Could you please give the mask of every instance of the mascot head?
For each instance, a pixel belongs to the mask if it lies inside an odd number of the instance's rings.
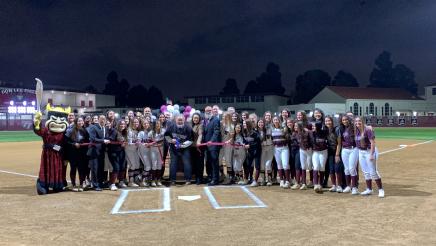
[[[65,108],[56,106],[57,107],[53,107],[49,104],[48,103],[46,107],[47,113],[47,119],[45,123],[46,128],[48,128],[51,132],[60,133],[64,132],[67,128],[68,124],[67,118],[69,113],[71,112],[71,108],[69,107]]]

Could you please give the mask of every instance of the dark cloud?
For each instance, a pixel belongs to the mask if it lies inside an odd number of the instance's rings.
[[[246,0],[236,1],[65,1],[0,1],[0,81],[33,83],[32,78],[38,75],[53,84],[70,84],[80,88],[92,82],[102,89],[108,71],[115,70],[132,84],[141,83],[147,86],[155,84],[171,97],[181,97],[188,94],[215,93],[222,87],[226,78],[231,77],[236,78],[242,91],[247,81],[256,77],[264,70],[267,62],[274,61],[280,65],[287,93],[293,87],[296,76],[308,69],[321,68],[333,75],[342,68],[352,73],[362,82],[367,82],[375,58],[382,50],[389,50],[393,55],[394,63],[404,63],[416,72],[417,80],[421,85],[434,81],[436,60],[432,51],[436,38],[436,1],[378,0],[356,1],[250,1]]]

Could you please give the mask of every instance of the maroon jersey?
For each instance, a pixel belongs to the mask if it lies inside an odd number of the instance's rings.
[[[350,128],[345,128],[340,134],[342,142],[342,147],[345,148],[351,148],[356,146],[355,143],[354,137],[351,131],[350,132]]]
[[[373,130],[367,127],[364,130],[363,137],[359,129],[356,130],[355,141],[356,146],[360,149],[365,150],[369,149],[371,148],[371,144],[370,140],[374,140],[375,138],[375,136]]]

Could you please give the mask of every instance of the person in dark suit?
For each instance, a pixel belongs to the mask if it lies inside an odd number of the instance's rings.
[[[204,143],[221,142],[220,125],[220,121],[218,115],[218,107],[213,107],[211,115],[210,110],[205,110],[205,117],[203,129],[204,129],[202,142]],[[211,145],[206,147],[205,153],[206,159],[206,169],[209,170],[208,175],[211,181],[208,185],[213,186],[219,183],[220,170],[218,156],[219,158],[219,152],[220,146],[215,146]],[[217,111],[214,114],[213,111]]]
[[[104,115],[100,115],[98,119],[98,124],[91,125],[88,129],[89,139],[90,144],[88,148],[87,156],[89,157],[89,165],[91,168],[92,177],[91,178],[93,186],[96,191],[102,191],[101,186],[103,182],[104,176],[103,178],[104,168],[104,157],[105,159],[104,151],[105,147],[104,144],[109,143],[110,140],[106,139],[105,140],[106,130],[105,126],[106,122],[106,118]]]

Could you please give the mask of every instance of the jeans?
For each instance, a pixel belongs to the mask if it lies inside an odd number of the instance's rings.
[[[175,182],[176,180],[177,166],[179,162],[179,160],[182,160],[184,167],[184,177],[186,181],[191,181],[192,174],[191,173],[191,163],[190,152],[190,148],[181,149],[175,150],[172,148],[170,148],[171,161],[170,164],[170,180]]]

